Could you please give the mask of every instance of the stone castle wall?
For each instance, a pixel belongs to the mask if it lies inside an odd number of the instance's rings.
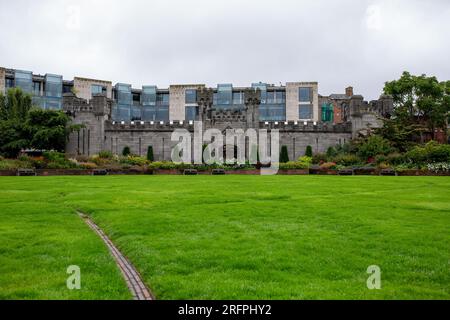
[[[130,122],[115,122],[111,120],[111,113],[112,101],[101,95],[94,96],[89,103],[84,99],[77,98],[72,94],[64,94],[64,110],[73,118],[73,124],[83,125],[81,130],[71,133],[66,152],[71,156],[83,155],[92,156],[104,150],[110,151],[114,154],[120,155],[125,147],[129,147],[133,154],[145,156],[149,146],[153,146],[154,158],[158,161],[166,160],[170,161],[172,148],[178,143],[171,141],[172,132],[178,128],[185,129],[193,133],[194,127],[193,122],[181,121],[171,121],[167,123],[134,121]],[[287,146],[290,160],[294,160],[305,154],[307,146],[311,146],[315,153],[326,152],[329,147],[346,143],[368,126],[377,126],[379,119],[372,111],[363,110],[359,113],[352,109],[351,122],[336,124],[321,122],[301,122],[297,121],[277,122],[257,122],[257,112],[258,98],[254,96],[254,92],[249,92],[246,96],[246,109],[239,112],[233,111],[221,111],[211,110],[211,105],[204,104],[203,101],[209,101],[210,97],[200,94],[199,104],[201,109],[203,129],[216,128],[225,134],[227,129],[265,129],[269,132],[274,129],[278,129],[280,134],[280,146]]]

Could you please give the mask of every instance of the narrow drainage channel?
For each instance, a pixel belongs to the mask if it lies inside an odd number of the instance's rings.
[[[133,296],[133,300],[155,300],[154,296],[144,283],[139,273],[131,263],[118,249],[102,230],[96,225],[90,217],[77,210],[78,215],[83,219],[90,228],[96,232],[106,245],[114,258],[117,265],[121,271],[124,278],[129,289]]]

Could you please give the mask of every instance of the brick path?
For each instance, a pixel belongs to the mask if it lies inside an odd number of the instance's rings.
[[[86,215],[80,212],[77,212],[80,216],[89,226],[92,229],[97,233],[104,242],[113,256],[119,268],[120,269],[130,291],[131,291],[134,300],[154,300],[154,297],[150,291],[146,286],[142,280],[140,275],[134,267],[130,262],[118,249],[100,228]]]

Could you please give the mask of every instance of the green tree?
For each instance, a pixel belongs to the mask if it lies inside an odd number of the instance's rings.
[[[283,145],[281,148],[280,157],[279,161],[281,162],[279,163],[285,163],[289,162],[289,158],[287,146]]]
[[[32,107],[32,100],[30,95],[25,93],[19,88],[8,89],[6,96],[0,94],[0,154],[10,157],[16,157],[19,152],[25,148],[33,148],[43,150],[51,150],[64,151],[68,136],[73,127],[69,125],[69,117],[61,111],[50,111]]]
[[[385,125],[380,131],[383,136],[397,143],[397,144],[405,139],[409,140],[425,131],[430,132],[435,139],[435,129],[441,129],[446,131],[450,110],[450,81],[443,82],[439,82],[436,77],[427,77],[426,75],[416,76],[404,71],[400,79],[385,83],[384,93],[392,96],[394,101],[394,106],[393,119],[385,121]]]
[[[309,144],[306,148],[305,156],[310,157],[312,158],[313,156],[313,151],[311,146]]]
[[[151,162],[155,161],[154,160],[153,146],[152,148],[152,146],[148,146],[147,155],[147,160]]]

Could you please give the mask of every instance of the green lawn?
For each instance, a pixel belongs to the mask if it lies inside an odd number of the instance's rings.
[[[75,208],[90,214],[122,251],[135,265],[158,299],[450,299],[450,177],[338,177],[316,176],[108,176],[102,177],[0,177],[0,298],[129,298],[125,284],[103,244],[75,213]],[[66,267],[71,264],[80,265],[82,274],[82,291],[70,291],[65,287]],[[368,290],[366,268],[371,265],[379,265],[382,271],[382,290]]]

